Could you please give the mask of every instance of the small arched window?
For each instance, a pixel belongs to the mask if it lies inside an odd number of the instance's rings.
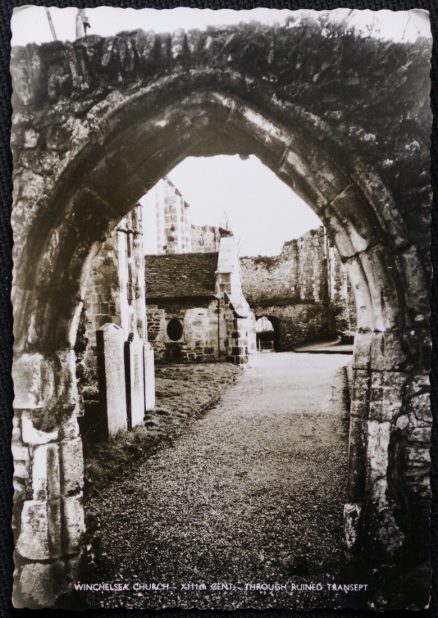
[[[183,326],[180,320],[176,319],[177,318],[173,318],[168,322],[167,329],[167,334],[169,338],[173,341],[178,341],[182,338],[183,332]]]

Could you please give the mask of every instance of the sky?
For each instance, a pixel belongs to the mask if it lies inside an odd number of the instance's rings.
[[[240,256],[259,255],[278,255],[285,242],[321,225],[321,221],[309,206],[254,155],[244,160],[237,155],[222,155],[213,157],[189,157],[179,163],[167,176],[180,191],[184,198],[190,205],[192,223],[198,225],[219,225],[224,226],[226,222],[238,241]],[[154,197],[152,191],[141,200],[144,205],[144,224],[146,236],[146,248],[153,252],[154,242],[154,211],[149,206],[153,203]]]
[[[240,22],[259,21],[266,23],[281,23],[294,12],[288,10],[266,9],[261,8],[245,11],[199,9],[181,7],[174,9],[124,9],[104,6],[86,10],[91,27],[88,33],[104,36],[113,35],[121,31],[141,29],[162,32],[172,31],[178,28],[205,28],[209,25],[217,24],[235,24]],[[382,11],[340,9],[336,9],[331,12],[331,18],[335,23],[346,19],[360,30],[366,30],[371,26],[381,37],[395,41],[404,40],[415,40],[419,35],[430,36],[428,13],[422,10],[400,11],[380,10]],[[12,45],[24,45],[30,42],[40,43],[50,41],[52,37],[45,8],[28,5],[24,7],[15,8],[12,19]],[[75,21],[77,9],[72,7],[61,9],[51,6],[50,13],[58,40],[75,40]],[[319,13],[315,11],[304,11],[308,13]]]

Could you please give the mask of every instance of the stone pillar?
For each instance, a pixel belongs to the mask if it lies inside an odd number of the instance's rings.
[[[131,212],[132,228],[132,255],[130,264],[133,290],[133,305],[134,319],[133,329],[136,330],[140,338],[145,339],[147,331],[146,314],[145,289],[145,266],[143,236],[141,213],[141,206],[137,205]]]
[[[13,374],[15,391],[12,448],[14,459],[14,503],[12,524],[15,540],[14,607],[42,608],[53,605],[61,594],[68,592],[71,582],[76,579],[85,526],[82,503],[83,471],[83,458],[82,447],[76,415],[77,403],[74,354],[72,350],[66,350],[47,356],[39,353],[21,354],[14,362]]]
[[[112,323],[107,323],[97,331],[97,344],[98,378],[100,398],[100,405],[102,420],[106,425],[108,436],[114,435],[117,431],[127,429],[126,375],[125,370],[125,340],[122,328]]]
[[[381,333],[364,332],[356,334],[353,373],[349,449],[349,501],[344,510],[345,535],[349,547],[361,549],[367,547],[370,555],[384,555],[387,562],[398,563],[402,555],[418,551],[416,545],[423,550],[427,545],[427,526],[430,496],[428,481],[430,458],[430,435],[432,419],[430,409],[428,374],[419,355],[416,365],[412,362],[415,353],[406,354],[406,334],[389,330]],[[426,560],[424,556],[417,556],[417,560]]]

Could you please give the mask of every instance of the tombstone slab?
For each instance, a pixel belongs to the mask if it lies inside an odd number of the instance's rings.
[[[130,429],[142,423],[144,419],[145,409],[144,369],[143,341],[135,331],[131,339],[126,344],[126,363],[127,385],[128,413],[128,428]]]
[[[145,400],[145,411],[153,411],[155,407],[155,379],[154,356],[154,351],[150,343],[146,342],[144,345],[144,378]]]
[[[114,435],[118,430],[127,430],[127,416],[126,383],[124,350],[125,338],[123,330],[115,324],[107,323],[97,330],[96,336],[98,368],[98,378],[102,419],[106,424],[108,436]]]

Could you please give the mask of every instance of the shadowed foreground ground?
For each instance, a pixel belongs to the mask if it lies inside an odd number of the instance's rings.
[[[138,467],[132,477],[113,484],[89,505],[99,513],[102,538],[102,554],[93,581],[127,581],[130,590],[122,592],[88,593],[87,604],[109,607],[190,607],[223,609],[280,607],[305,608],[344,604],[346,599],[327,591],[327,582],[340,580],[338,570],[343,558],[342,515],[346,482],[346,438],[342,398],[345,385],[343,366],[349,360],[347,356],[282,353],[258,355],[254,363],[224,395],[222,401],[203,418],[195,422],[172,445],[162,449]],[[245,589],[245,584],[276,583],[288,585],[288,591],[266,592]],[[317,592],[291,590],[291,585],[304,582],[323,582],[324,590]],[[139,590],[139,583],[167,583],[170,589],[162,591]],[[225,582],[232,588],[223,592],[211,589],[216,582]]]

